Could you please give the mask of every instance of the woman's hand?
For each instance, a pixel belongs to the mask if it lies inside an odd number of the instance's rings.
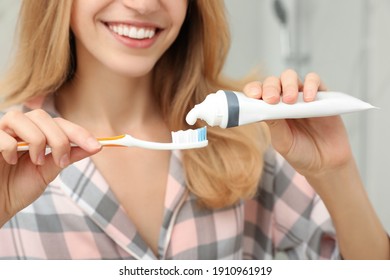
[[[333,171],[353,161],[352,153],[350,147],[346,130],[340,117],[334,116],[332,117],[325,117],[301,119],[292,119],[267,121],[270,130],[272,145],[298,172],[305,176],[314,177],[325,174],[329,171]],[[294,104],[297,100],[299,90],[303,93],[305,102],[314,102],[318,90],[324,92],[325,88],[317,74],[311,73],[306,76],[303,84],[300,80],[296,72],[292,70],[287,70],[279,77],[270,77],[265,79],[263,83],[257,82],[251,82],[245,86],[244,91],[250,97],[261,99],[268,103],[273,104],[277,103],[281,101],[290,104]]]
[[[300,173],[304,176],[319,195],[330,213],[334,225],[341,254],[345,259],[388,259],[390,255],[389,239],[367,196],[351,151],[346,131],[340,116],[328,117],[267,121],[271,135],[273,147]],[[247,95],[256,98],[261,98],[269,103],[278,103],[281,98],[283,102],[293,104],[297,99],[298,91],[303,91],[305,102],[314,102],[315,97],[318,90],[326,90],[317,74],[311,73],[306,76],[304,83],[300,81],[295,71],[287,70],[279,78],[273,77],[267,78],[264,83],[254,82],[247,84],[244,91]]]
[[[24,114],[17,111],[12,111],[5,114],[0,120],[0,227],[16,213],[30,204],[42,194],[48,184],[57,176],[60,171],[68,165],[83,158],[87,157],[97,152],[101,149],[100,145],[92,135],[84,129],[70,122],[60,118],[51,118],[47,113],[39,109]],[[17,152],[17,141],[23,141],[29,143],[30,147],[28,152]],[[46,144],[51,147],[51,153],[45,155]],[[76,143],[80,148],[71,148],[70,143]]]

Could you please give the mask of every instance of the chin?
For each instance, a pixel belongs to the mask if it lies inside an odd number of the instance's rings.
[[[109,68],[115,73],[119,74],[119,75],[131,78],[140,78],[150,74],[152,71],[155,65],[155,63],[149,63],[145,61],[141,62],[137,62],[137,63],[133,61],[127,63],[123,63],[123,60],[120,64],[112,65]]]

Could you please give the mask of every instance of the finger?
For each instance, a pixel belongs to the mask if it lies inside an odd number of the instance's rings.
[[[47,185],[56,178],[56,177],[62,169],[62,168],[55,164],[52,153],[46,155],[45,164],[42,166],[38,166],[38,170],[39,169],[45,184],[46,185]],[[89,152],[78,147],[75,147],[71,149],[70,154],[70,162],[71,164],[78,161],[90,156],[92,156],[94,153]]]
[[[64,119],[60,118],[54,118],[56,122],[66,134],[70,141],[70,142],[75,144],[86,151],[90,153],[94,153],[98,152],[102,148],[101,144],[97,141],[96,137],[91,134],[90,132],[78,125]]]
[[[39,109],[26,113],[26,116],[30,118],[39,129],[44,133],[47,143],[51,150],[55,164],[60,167],[63,168],[70,164],[70,141],[65,133],[58,125],[48,113],[43,110]]]
[[[31,160],[34,164],[41,165],[44,155],[44,151],[46,144],[46,138],[42,131],[34,124],[34,122],[21,112],[17,111],[13,111],[7,113],[0,121],[0,129],[5,131],[9,131],[11,134],[16,136],[29,144],[29,152]]]
[[[280,100],[281,90],[281,86],[280,79],[276,77],[272,76],[267,78],[266,78],[264,82],[263,81],[262,98],[265,102],[272,104],[278,103]]]
[[[254,81],[245,85],[243,90],[244,94],[248,96],[249,97],[258,99],[262,98],[262,83],[259,81]]]
[[[297,101],[300,84],[299,78],[297,73],[294,70],[288,69],[281,74],[282,95],[282,99],[284,103],[292,104],[296,102]]]
[[[285,120],[269,120],[265,122],[268,126],[270,131],[271,136],[271,140],[273,148],[278,151],[281,155],[286,155],[290,150],[292,146],[292,133],[287,121]]]
[[[17,154],[17,140],[5,132],[1,130],[0,131],[0,152],[2,155],[5,161],[9,164],[14,165],[16,164],[18,159]]]
[[[321,80],[318,74],[312,72],[306,75],[303,88],[303,95],[304,101],[309,102],[314,100],[318,91],[318,90],[322,90],[325,88],[322,84]]]

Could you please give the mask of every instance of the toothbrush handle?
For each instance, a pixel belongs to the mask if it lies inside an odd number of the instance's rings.
[[[96,138],[98,141],[102,146],[120,147],[126,146],[121,143],[122,141],[125,137],[125,135],[119,135],[117,136]],[[29,144],[25,142],[18,142],[17,145],[17,151],[28,151],[29,149]],[[71,147],[77,147],[79,146],[71,142]],[[50,150],[50,148],[48,145],[45,149]]]
[[[128,146],[123,143],[125,141],[123,141],[126,136],[126,135],[123,134],[123,135],[114,136],[110,137],[103,137],[97,138],[98,142],[103,146],[119,147],[123,147]]]

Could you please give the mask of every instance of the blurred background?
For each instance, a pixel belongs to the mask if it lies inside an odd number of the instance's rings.
[[[231,52],[225,72],[234,77],[244,76],[250,69],[257,68],[265,75],[279,75],[285,68],[294,68],[303,78],[307,72],[316,71],[330,90],[341,91],[357,97],[381,108],[342,116],[347,127],[355,156],[364,182],[370,198],[388,232],[390,232],[390,185],[386,177],[387,165],[390,155],[390,10],[390,1],[386,0],[249,0],[242,1],[225,0],[229,15],[233,39]]]
[[[243,1],[233,0],[225,0],[232,33],[232,45],[225,71],[231,77],[240,78],[255,68],[265,76],[274,75],[279,76],[284,69],[293,67],[303,78],[307,72],[317,72],[330,90],[341,91],[357,97],[381,109],[350,114],[343,116],[347,127],[355,156],[364,182],[370,198],[388,232],[390,232],[390,184],[386,183],[387,161],[390,156],[390,82],[390,0],[247,0]],[[0,0],[0,75],[4,72],[11,53],[16,21],[20,0]]]

